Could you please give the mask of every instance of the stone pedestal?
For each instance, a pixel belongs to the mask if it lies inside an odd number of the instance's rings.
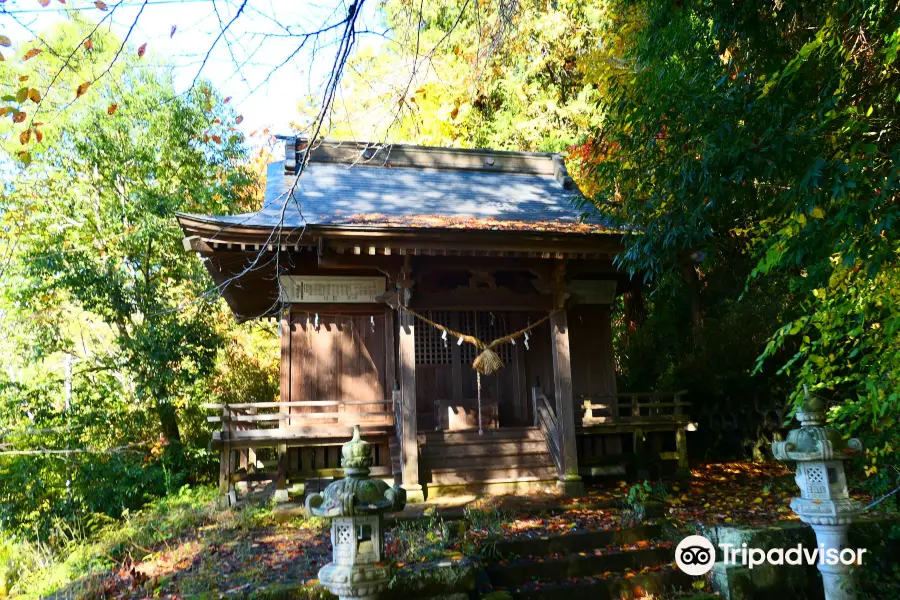
[[[421,503],[425,502],[424,489],[421,484],[415,483],[417,484],[404,484],[400,487],[405,491],[407,503]]]
[[[569,475],[559,479],[556,483],[556,487],[560,494],[571,497],[577,497],[585,495],[585,487],[581,477]]]

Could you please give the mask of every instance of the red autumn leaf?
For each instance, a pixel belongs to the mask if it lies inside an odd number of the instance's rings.
[[[170,32],[170,37],[171,39],[174,35],[176,31],[176,26],[174,25],[172,25]]]
[[[36,48],[34,48],[25,53],[24,57],[23,55],[23,60],[28,60],[36,56],[42,52],[42,49]]]
[[[90,82],[84,82],[77,87],[76,92],[76,98],[78,98],[85,94],[90,86]]]
[[[36,128],[34,130],[37,142],[40,143],[42,142],[43,136],[42,132]]]
[[[146,51],[147,44],[146,42],[140,46],[137,53],[139,57],[143,57]]]
[[[24,111],[19,111],[14,114],[13,118],[13,122],[16,123],[20,123],[24,121],[27,115],[28,114]]]
[[[240,115],[235,119],[235,123],[238,124],[242,123],[243,119],[243,117],[244,116]]]
[[[5,58],[1,52],[0,54],[0,62],[6,61],[5,60]]]
[[[213,141],[217,144],[221,144],[221,140],[220,136],[216,135],[213,135],[212,137]]]
[[[100,0],[97,0],[94,2],[95,6],[100,10],[105,11],[109,10],[106,4]]]
[[[118,107],[118,105],[114,103],[109,106],[107,110],[108,115],[114,115]]]
[[[39,0],[39,2],[41,5],[41,6],[45,7],[49,5],[49,0]]]
[[[27,129],[20,133],[19,140],[21,145],[26,145],[30,139],[31,131]]]
[[[21,82],[27,81],[26,80],[30,77],[27,75],[21,75],[23,76],[19,76],[18,80]]]
[[[91,39],[87,39],[84,41],[84,45],[85,49],[90,50],[93,48],[94,44],[92,40]]]
[[[230,97],[226,97],[223,101],[224,104],[226,104],[230,102],[232,98],[229,96]]]

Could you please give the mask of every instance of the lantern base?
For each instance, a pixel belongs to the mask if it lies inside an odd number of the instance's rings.
[[[327,589],[342,600],[374,600],[388,587],[390,580],[390,567],[386,565],[372,564],[365,564],[352,566],[330,563],[321,568],[318,574],[320,583]]]

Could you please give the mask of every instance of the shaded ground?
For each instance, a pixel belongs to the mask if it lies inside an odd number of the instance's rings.
[[[787,504],[796,489],[791,473],[782,465],[704,464],[693,470],[690,480],[649,483],[650,492],[634,493],[632,483],[618,482],[590,485],[584,498],[570,499],[548,496],[494,496],[470,502],[465,508],[435,510],[425,508],[423,518],[395,523],[386,539],[389,558],[401,565],[425,568],[430,561],[458,561],[467,556],[490,557],[484,546],[499,538],[548,536],[562,533],[627,528],[640,520],[653,522],[636,511],[637,500],[660,500],[663,517],[687,528],[694,523],[755,525],[794,518]],[[266,508],[248,516],[240,511],[221,511],[212,522],[187,530],[162,546],[149,548],[139,557],[134,553],[116,569],[99,573],[68,588],[73,597],[93,598],[218,598],[243,597],[258,589],[286,583],[315,583],[318,569],[329,560],[331,549],[325,522],[292,518],[279,523]],[[669,541],[648,539],[626,549],[641,549],[641,544],[667,548]]]

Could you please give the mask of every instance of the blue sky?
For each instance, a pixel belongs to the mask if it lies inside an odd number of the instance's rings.
[[[350,9],[346,0],[248,0],[238,18],[231,24],[225,37],[219,40],[202,69],[201,77],[209,80],[226,96],[231,96],[235,109],[245,117],[241,127],[248,133],[268,127],[272,133],[288,132],[288,122],[298,119],[297,102],[310,95],[320,99],[325,80],[332,66],[342,28],[336,28],[298,50],[301,39],[295,36],[340,22]],[[104,24],[122,39],[140,14],[128,41],[137,46],[147,42],[146,60],[160,66],[167,65],[172,69],[175,85],[180,90],[186,89],[196,77],[204,57],[224,26],[235,17],[242,0],[147,0],[145,7],[143,0],[105,0],[109,11],[98,10],[93,0],[53,0],[44,8],[38,0],[9,0],[1,5],[9,14],[0,13],[0,32],[10,37],[16,49],[34,39],[27,29],[39,32],[66,18],[66,11],[76,10],[86,18],[96,21],[108,17]],[[369,0],[358,20],[357,29],[384,32],[384,27],[376,14],[377,0]],[[375,34],[363,34],[359,40],[362,45],[380,44],[383,38]]]

